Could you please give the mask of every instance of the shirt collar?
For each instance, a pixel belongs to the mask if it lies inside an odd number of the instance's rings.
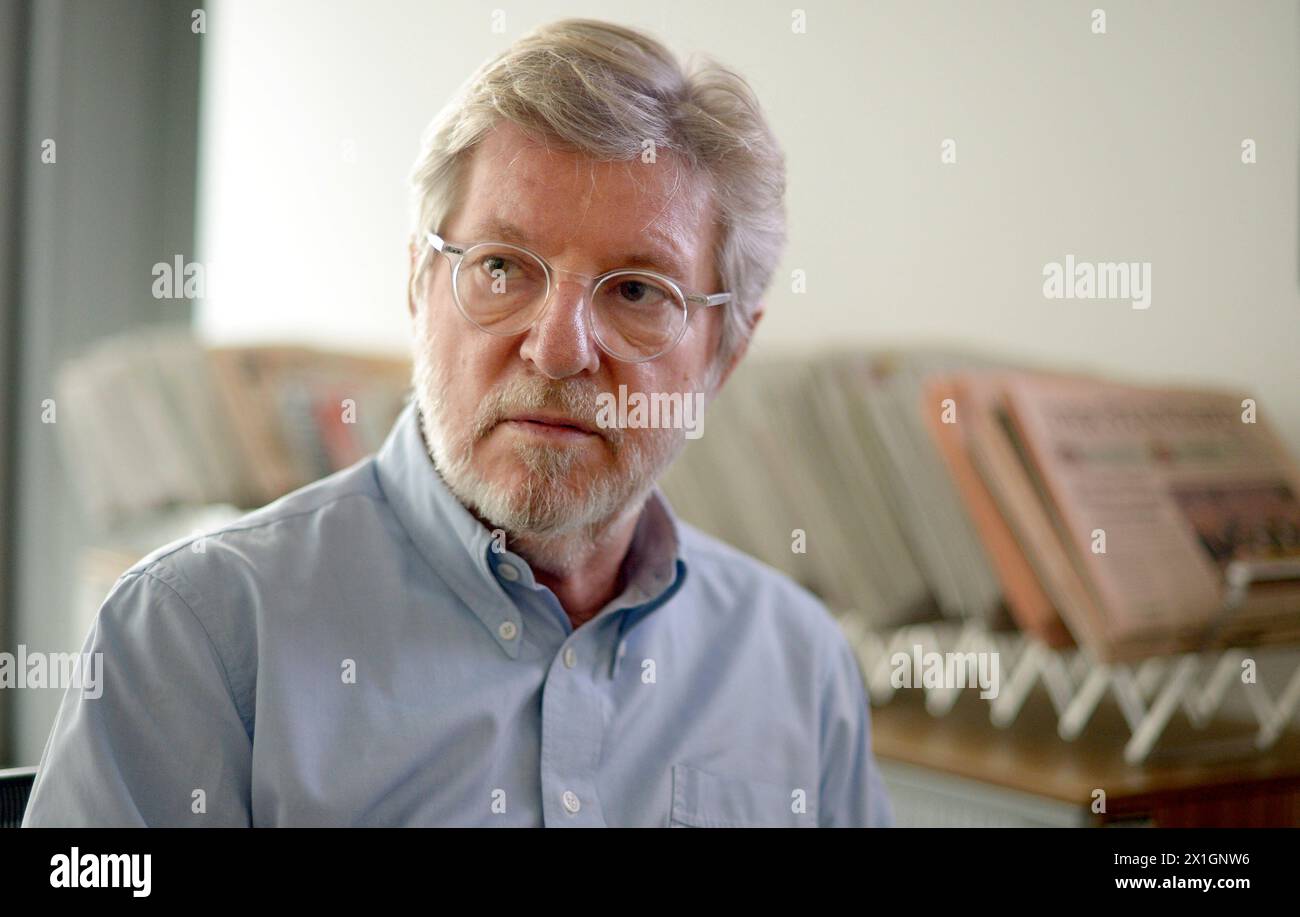
[[[380,488],[410,539],[432,569],[480,619],[506,653],[517,659],[523,624],[521,613],[496,576],[496,566],[507,558],[520,567],[526,585],[533,585],[532,572],[523,558],[501,550],[491,531],[452,494],[430,458],[420,427],[417,405],[412,401],[404,407],[376,458],[376,471]],[[647,614],[666,603],[681,587],[686,571],[678,521],[661,489],[655,484],[639,519],[628,553],[629,572],[625,589],[614,604],[627,608],[619,628],[622,635]]]
[[[685,562],[678,522],[662,490],[656,484],[650,492],[636,527],[628,554],[629,573],[625,589],[618,600],[633,607],[620,628],[624,633],[646,613],[667,601],[680,587],[685,574]]]

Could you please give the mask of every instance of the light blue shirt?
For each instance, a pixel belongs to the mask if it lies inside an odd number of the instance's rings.
[[[102,653],[102,697],[68,689],[43,755],[24,825],[318,826],[856,826],[892,824],[892,812],[870,750],[870,710],[857,661],[832,616],[811,594],[773,570],[677,520],[657,487],[645,505],[627,558],[627,588],[576,631],[552,592],[449,492],[426,452],[413,403],[407,405],[379,453],[225,526],[157,549],[121,576],[101,607],[83,652]]]

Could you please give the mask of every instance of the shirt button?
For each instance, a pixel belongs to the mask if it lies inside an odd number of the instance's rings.
[[[576,665],[577,657],[576,652],[572,646],[565,648],[563,655],[563,662],[566,667],[572,669]]]
[[[580,810],[581,804],[577,795],[571,791],[566,790],[562,796],[562,804],[565,810],[570,814],[575,814]]]
[[[510,582],[516,582],[520,577],[520,573],[516,567],[508,563],[500,563],[497,568],[498,575],[503,579]]]
[[[501,638],[505,640],[513,640],[517,635],[518,628],[514,622],[508,620],[501,623],[498,628],[498,633]]]

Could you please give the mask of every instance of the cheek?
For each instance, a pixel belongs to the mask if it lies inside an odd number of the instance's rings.
[[[705,344],[689,344],[685,339],[668,355],[644,364],[625,364],[613,370],[608,384],[610,392],[617,397],[620,385],[625,385],[629,396],[636,392],[646,395],[679,393],[690,398],[703,390],[707,366],[704,356],[706,349]],[[627,435],[642,441],[654,439],[670,439],[682,435],[678,429],[641,429],[633,428],[626,431]]]
[[[468,323],[449,299],[433,297],[421,317],[426,323],[425,334],[431,359],[448,368],[449,384],[446,396],[450,403],[464,406],[471,412],[476,409],[486,393],[504,378],[512,358],[517,358],[519,338],[491,336]]]
[[[708,367],[713,353],[713,338],[708,335],[701,335],[691,340],[684,339],[678,347],[666,357],[654,362],[663,364],[656,367],[656,378],[646,384],[654,385],[653,391],[669,392],[694,392],[702,388],[706,379]]]

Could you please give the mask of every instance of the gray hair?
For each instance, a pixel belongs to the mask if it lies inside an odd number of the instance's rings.
[[[692,174],[702,179],[713,199],[719,230],[713,261],[724,290],[731,290],[718,356],[729,357],[750,336],[755,309],[771,279],[786,240],[784,156],[749,85],[741,76],[701,54],[686,71],[664,45],[642,32],[595,20],[569,19],[545,25],[524,36],[473,74],[426,128],[412,176],[416,246],[424,247],[424,232],[438,229],[458,204],[471,151],[496,124],[506,119],[529,133],[603,161],[625,161],[641,157],[646,140],[681,157]]]

